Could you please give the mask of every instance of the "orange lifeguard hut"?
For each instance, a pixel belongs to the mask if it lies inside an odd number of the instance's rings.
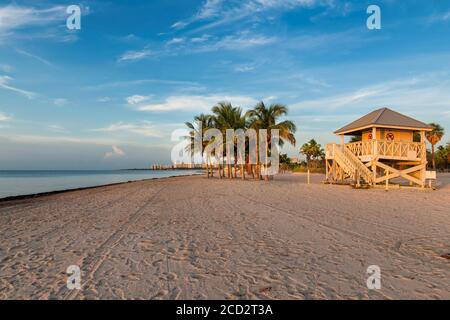
[[[426,155],[425,132],[433,130],[430,126],[420,121],[416,120],[387,108],[383,108],[374,111],[334,132],[340,139],[340,144],[327,144],[326,149],[326,182],[333,183],[353,182],[358,187],[361,183],[374,186],[384,183],[387,187],[391,179],[399,178],[408,181],[410,185],[425,186],[426,176],[426,166],[427,162]],[[344,144],[344,136],[353,136],[360,137],[359,141]]]

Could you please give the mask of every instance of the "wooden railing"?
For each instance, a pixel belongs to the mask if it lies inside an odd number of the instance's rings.
[[[424,159],[426,156],[426,147],[424,143],[381,140],[370,140],[366,141],[363,141],[351,143],[345,145],[352,153],[358,157],[375,156],[386,159],[413,160]]]
[[[347,149],[349,149],[355,156],[360,157],[365,156],[369,156],[373,155],[374,147],[374,141],[377,141],[375,140],[370,140],[368,141],[362,141],[351,143],[345,145]]]
[[[371,183],[373,179],[372,178],[372,173],[364,164],[360,159],[347,148],[342,148],[342,145],[336,144],[327,144],[326,147],[326,158],[335,160],[347,174],[348,176],[354,180],[361,178],[367,183]]]

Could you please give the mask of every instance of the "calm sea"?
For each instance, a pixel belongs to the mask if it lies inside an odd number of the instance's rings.
[[[163,170],[159,171],[143,170],[126,170],[104,171],[0,171],[0,198],[12,196],[25,195],[87,187],[104,185],[123,182],[178,176],[197,174],[202,172],[198,170]]]

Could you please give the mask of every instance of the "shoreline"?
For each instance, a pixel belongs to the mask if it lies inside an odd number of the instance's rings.
[[[132,180],[121,182],[106,184],[85,187],[65,189],[38,193],[22,195],[3,197],[5,198],[0,198],[0,206],[7,202],[10,202],[24,200],[37,199],[43,197],[72,192],[81,191],[99,188],[115,186],[124,185],[136,182],[150,181],[155,180],[162,180],[180,177],[187,177],[198,176],[203,175],[199,173],[197,174],[183,175],[162,177],[160,178],[150,178],[146,179]]]

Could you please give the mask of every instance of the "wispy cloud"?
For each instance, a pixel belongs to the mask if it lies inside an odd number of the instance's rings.
[[[0,121],[8,121],[12,119],[12,117],[6,114],[0,112]]]
[[[59,106],[63,106],[67,104],[68,104],[68,100],[64,98],[58,98],[53,100],[54,105]]]
[[[123,150],[116,146],[112,146],[112,151],[110,152],[105,153],[104,158],[106,159],[118,157],[121,157],[125,156],[125,152]]]
[[[170,40],[167,43],[167,45],[175,45],[184,43],[187,40],[184,38],[174,38]]]
[[[145,103],[134,105],[137,110],[147,112],[166,112],[179,110],[182,111],[206,111],[216,104],[220,101],[228,101],[237,106],[248,107],[255,104],[257,100],[251,97],[244,96],[222,95],[208,95],[204,96],[198,95],[193,95],[189,96],[171,96],[165,99],[165,101],[160,103]]]
[[[72,143],[76,144],[99,145],[109,145],[118,144],[119,141],[111,139],[90,138],[71,136],[54,136],[32,135],[15,135],[7,138],[10,140],[18,142],[31,143]],[[124,144],[129,142],[122,141],[124,142],[119,142]]]
[[[93,129],[90,131],[97,132],[107,132],[111,133],[116,132],[120,132],[131,133],[141,135],[148,137],[160,137],[163,135],[159,131],[154,128],[151,123],[145,121],[139,124],[131,123],[126,123],[122,122],[116,123],[104,128]]]
[[[150,99],[152,97],[150,96],[134,95],[126,98],[127,103],[130,105],[136,105],[146,101]]]
[[[66,7],[62,6],[55,6],[43,9],[13,5],[7,5],[0,8],[0,35],[9,32],[29,26],[44,26],[57,21],[65,21],[63,19]]]
[[[233,35],[229,35],[206,44],[203,44],[193,49],[193,51],[202,52],[214,51],[223,50],[242,50],[258,46],[262,46],[266,45],[271,44],[277,41],[277,38],[254,34],[250,34],[247,32],[243,32],[238,34]]]
[[[9,83],[13,80],[11,77],[7,76],[0,76],[0,88],[14,92],[22,95],[30,99],[34,98],[36,94],[30,91],[28,91],[9,85]]]
[[[281,12],[301,7],[308,8],[319,6],[328,6],[332,5],[334,1],[326,0],[230,0],[226,1],[222,0],[206,0],[194,16],[173,24],[171,29],[179,30],[185,28],[190,25],[201,22],[207,22],[196,31],[208,29],[231,23],[272,10]]]
[[[97,98],[96,101],[101,103],[105,103],[111,101],[111,98],[109,97],[99,97],[101,98]]]
[[[429,115],[438,113],[444,110],[450,109],[450,81],[448,81],[448,75],[440,74],[424,74],[418,76],[388,81],[378,84],[365,86],[353,91],[301,102],[291,105],[291,109],[312,110],[327,110],[331,112],[334,110],[362,110],[366,111],[378,107],[388,106],[400,110],[410,112],[420,113]]]
[[[37,55],[26,51],[21,49],[16,49],[16,53],[17,51],[18,53],[36,60],[40,62],[49,66],[53,66],[53,64],[47,60]]]
[[[13,68],[13,67],[7,64],[0,64],[0,71],[7,73],[8,73],[12,72]]]
[[[208,41],[211,37],[210,35],[205,34],[199,37],[194,37],[189,40],[193,43],[200,43]]]
[[[253,65],[239,65],[234,67],[234,71],[240,73],[247,73],[255,70],[255,66]]]
[[[67,130],[62,126],[57,124],[51,124],[53,125],[48,125],[48,128],[53,131],[59,132],[63,132]]]
[[[85,89],[94,90],[98,90],[114,88],[121,87],[126,87],[143,85],[150,84],[156,84],[170,86],[201,86],[197,82],[189,81],[178,80],[156,79],[136,79],[138,80],[120,81],[116,81],[98,84],[96,85],[89,86]]]
[[[429,17],[428,17],[427,21],[430,23],[442,22],[446,22],[450,21],[450,11],[448,11],[443,13],[437,14],[435,14]]]
[[[153,55],[153,51],[152,51],[148,49],[142,49],[144,50],[132,51],[128,51],[123,54],[118,58],[117,62],[132,61],[141,60],[149,57]]]

